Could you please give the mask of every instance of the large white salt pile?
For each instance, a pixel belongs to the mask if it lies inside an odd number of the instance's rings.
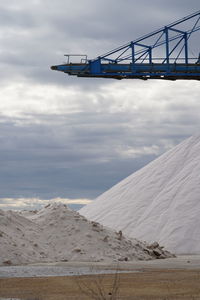
[[[130,236],[145,240],[151,242],[155,240],[170,250],[178,254],[200,254],[200,136],[195,136],[189,138],[140,170],[131,175],[100,196],[92,203],[82,208],[79,212],[88,218],[99,222],[116,230],[121,230]]]
[[[41,210],[30,213],[24,212],[20,213],[12,211],[4,211],[0,210],[0,265],[11,264],[20,264],[36,262],[69,261],[106,261],[141,260],[146,260],[160,258],[171,257],[170,253],[162,249],[155,243],[151,245],[141,242],[135,239],[128,239],[122,234],[106,228],[95,222],[89,221],[78,213],[69,209],[65,205],[56,203],[47,206]]]

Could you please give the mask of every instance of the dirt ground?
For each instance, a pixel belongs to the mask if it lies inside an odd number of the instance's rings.
[[[8,278],[0,279],[0,297],[14,297],[22,299],[37,300],[60,300],[69,299],[73,300],[106,299],[120,299],[135,300],[133,299],[144,300],[149,299],[156,300],[173,300],[177,299],[190,300],[200,300],[200,269],[196,270],[159,270],[155,269],[151,270],[147,269],[136,273],[120,273],[112,275],[97,275],[54,277],[32,278]],[[92,291],[94,292],[99,290],[98,294],[105,292],[106,298],[97,298],[91,297],[87,294]],[[116,298],[113,298],[108,294],[113,292],[113,283],[117,278],[117,285],[119,288]]]

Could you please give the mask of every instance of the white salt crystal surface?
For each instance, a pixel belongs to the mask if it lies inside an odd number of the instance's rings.
[[[106,192],[101,195],[92,203],[82,208],[79,212],[88,218],[99,222],[116,230],[121,230],[129,236],[148,241],[149,242],[157,241],[171,251],[180,254],[196,254],[200,253],[200,136],[193,136],[186,140],[146,166],[123,180]]]
[[[6,211],[0,210],[0,265],[17,265],[38,262],[73,261],[100,262],[104,261],[109,262],[140,260],[148,260],[158,258],[170,257],[171,254],[161,249],[157,246],[152,248],[148,248],[148,244],[137,240],[128,238],[122,234],[106,228],[95,222],[89,221],[78,213],[67,208],[66,205],[56,203],[48,205],[39,211],[29,212],[25,211],[21,213],[13,211]]]

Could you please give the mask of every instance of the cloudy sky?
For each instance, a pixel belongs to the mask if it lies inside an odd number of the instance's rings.
[[[1,71],[0,88],[0,208],[21,208],[39,206],[49,199],[54,199],[75,205],[87,203],[119,181],[189,136],[199,132],[200,120],[199,81],[183,81],[173,82],[128,80],[120,81],[100,79],[88,79],[72,77],[50,70],[50,66],[64,62],[64,53],[83,53],[93,58],[109,50],[172,22],[189,14],[199,10],[199,0],[139,0],[55,0],[0,0],[0,67]]]

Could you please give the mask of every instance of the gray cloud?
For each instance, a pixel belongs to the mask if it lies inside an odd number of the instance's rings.
[[[13,1],[5,7],[2,3],[0,12],[2,29],[1,44],[1,51],[4,73],[4,80],[21,76],[40,83],[58,84],[70,85],[85,84],[82,80],[66,78],[63,74],[59,75],[55,72],[49,70],[49,65],[62,63],[64,59],[63,54],[67,52],[71,53],[75,52],[88,53],[90,57],[94,57],[141,35],[149,32],[173,21],[198,9],[199,4],[197,0],[187,1],[175,1],[162,2],[155,0],[150,3],[145,0],[139,2],[133,1],[118,1],[117,6],[114,0],[104,1],[93,0],[81,1],[64,1],[60,0],[55,2],[44,1],[36,1],[32,0],[27,3],[26,1]]]
[[[1,168],[0,179],[0,186],[2,197],[31,197],[32,193],[36,197],[84,197],[93,198],[123,178],[131,173],[194,132],[199,127],[198,106],[196,102],[188,111],[189,105],[185,104],[185,109],[180,105],[175,105],[168,99],[171,104],[167,105],[167,100],[165,109],[161,110],[163,103],[154,105],[154,109],[148,108],[131,112],[114,112],[105,111],[104,104],[100,113],[94,111],[61,115],[37,116],[43,122],[38,124],[31,123],[26,125],[26,120],[16,118],[14,123],[4,117],[0,132],[1,139],[0,160]]]

